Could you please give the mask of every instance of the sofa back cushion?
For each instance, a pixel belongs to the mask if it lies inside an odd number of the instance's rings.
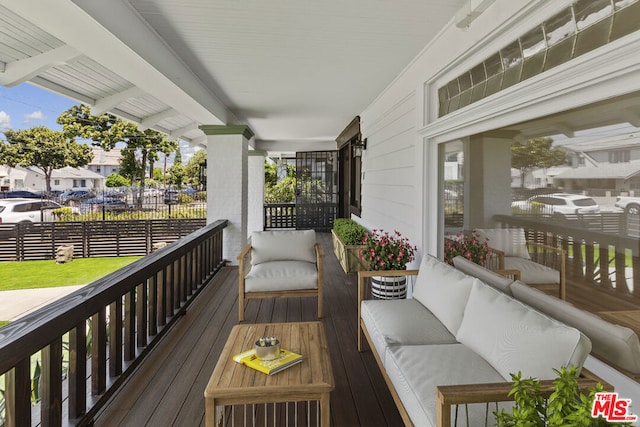
[[[505,256],[518,257],[528,259],[530,259],[524,229],[520,228],[495,228],[493,229],[477,229],[476,231],[478,234],[481,241],[487,238],[487,242],[490,247],[504,252]]]
[[[552,379],[556,377],[553,369],[573,365],[580,369],[591,349],[591,344],[588,338],[576,329],[563,324],[504,294],[477,280],[472,288],[462,322],[456,336],[459,342],[469,347],[480,355],[500,373],[506,380],[510,381],[512,373],[522,372],[524,378],[531,377],[542,379]]]
[[[445,326],[452,334],[456,334],[460,325],[464,311],[474,278],[465,274],[451,266],[427,254],[423,257],[414,288],[413,297],[432,312]]]
[[[483,282],[509,295],[512,295],[509,287],[514,281],[510,278],[499,274],[473,262],[461,256],[456,256],[453,260],[455,268],[467,274],[475,277],[479,279]]]
[[[640,374],[640,341],[637,335],[632,329],[611,323],[593,314],[580,309],[569,303],[520,282],[514,282],[512,288],[514,297],[558,320],[563,322],[580,330],[591,340],[594,354],[600,358],[616,365],[635,374]]]
[[[316,241],[315,230],[287,230],[285,231],[256,231],[252,233],[251,238],[252,251],[251,252],[251,264],[256,265],[266,262],[277,261],[297,261],[316,262],[316,254],[314,248]]]

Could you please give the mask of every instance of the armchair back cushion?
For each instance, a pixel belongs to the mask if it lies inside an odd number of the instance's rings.
[[[445,326],[452,334],[456,334],[460,325],[472,284],[475,279],[427,254],[423,257],[412,296],[433,313]]]
[[[316,241],[315,230],[288,230],[284,231],[256,231],[251,234],[251,261],[252,265],[275,261],[303,261],[315,263],[317,258],[314,248]]]
[[[591,349],[591,341],[576,329],[563,324],[478,281],[473,285],[461,325],[456,336],[459,342],[466,345],[481,356],[508,381],[512,381],[509,374],[521,371],[524,379],[531,376],[541,379],[554,379],[556,375],[553,370],[572,365],[581,368]]]
[[[489,247],[503,251],[506,257],[518,257],[527,259],[531,259],[528,251],[525,233],[523,228],[495,228],[493,229],[477,229],[476,231],[478,234],[481,241],[486,238]]]

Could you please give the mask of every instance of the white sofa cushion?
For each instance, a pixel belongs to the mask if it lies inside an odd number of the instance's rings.
[[[467,274],[475,277],[479,279],[483,282],[509,295],[512,295],[509,287],[513,280],[507,276],[503,276],[495,272],[481,266],[461,256],[456,256],[453,260],[455,268]]]
[[[457,343],[456,339],[438,319],[418,301],[414,299],[405,299],[403,300],[366,300],[362,302],[361,311],[361,317],[373,342],[375,349],[383,363],[385,362],[386,348],[391,345],[440,344]]]
[[[460,325],[472,284],[474,278],[465,274],[451,266],[427,254],[423,257],[413,291],[413,297],[432,312],[447,328],[452,334],[456,334]]]
[[[573,365],[580,369],[591,349],[591,344],[588,338],[574,328],[565,325],[478,281],[474,283],[467,305],[462,323],[456,336],[459,342],[466,345],[481,356],[490,364],[507,380],[511,379],[510,374],[521,371],[524,377],[535,377],[541,379],[552,379],[556,377],[553,369]]]
[[[524,229],[520,228],[496,228],[494,229],[477,229],[476,231],[478,234],[481,241],[487,238],[487,242],[490,247],[504,252],[505,256],[510,256],[531,259],[527,247]]]
[[[267,262],[276,261],[302,261],[316,263],[316,255],[314,247],[316,240],[315,230],[286,230],[284,231],[257,231],[252,233],[251,238],[252,251],[251,252],[251,264],[255,265]]]
[[[592,341],[593,353],[602,359],[611,362],[624,369],[636,374],[640,374],[640,342],[638,336],[632,329],[611,323],[604,320],[596,315],[580,309],[569,303],[519,282],[514,282],[512,288],[514,297],[560,321],[579,329]]]
[[[520,280],[525,283],[530,284],[541,284],[560,283],[560,272],[556,270],[528,259],[513,257],[504,257],[504,265],[505,269],[515,269],[520,271]]]
[[[315,263],[300,261],[274,261],[253,266],[245,278],[245,292],[286,291],[290,290],[311,289],[317,289],[318,272]]]
[[[385,369],[399,396],[414,426],[436,426],[436,386],[481,383],[504,382],[502,376],[477,354],[467,347],[461,344],[434,345],[389,346],[387,361]],[[484,426],[485,403],[476,405],[469,405],[469,426]],[[466,420],[463,407],[459,409],[458,419]],[[458,424],[466,425],[466,421]],[[492,405],[490,412],[494,410]]]

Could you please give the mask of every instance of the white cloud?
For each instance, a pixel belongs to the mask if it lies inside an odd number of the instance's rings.
[[[33,113],[27,114],[24,115],[25,119],[24,123],[27,124],[31,123],[33,121],[42,121],[47,119],[47,117],[40,111],[34,111]]]
[[[4,111],[0,111],[0,132],[3,132],[12,129],[11,120],[10,116]]]

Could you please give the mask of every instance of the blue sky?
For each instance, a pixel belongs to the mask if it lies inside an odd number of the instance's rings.
[[[0,86],[0,132],[10,129],[24,129],[36,126],[46,126],[55,130],[61,130],[61,127],[56,122],[57,117],[64,111],[74,105],[79,103],[69,99],[39,88],[29,84],[24,83],[10,88]]]

